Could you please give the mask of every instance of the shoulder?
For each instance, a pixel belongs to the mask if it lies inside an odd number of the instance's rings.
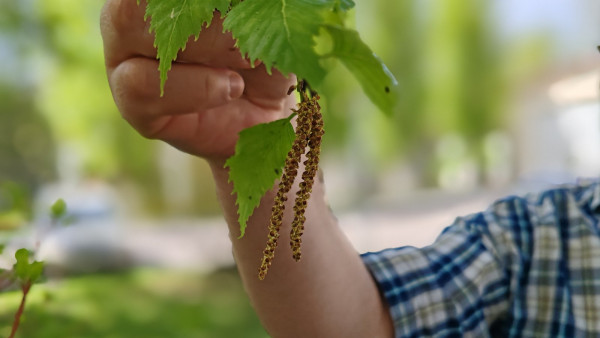
[[[567,223],[577,223],[589,221],[596,222],[600,217],[600,180],[581,180],[575,184],[569,184],[557,186],[544,190],[522,196],[509,196],[498,200],[484,211],[456,219],[455,225],[461,225],[471,230],[481,230],[482,226],[488,228],[497,228],[502,231],[520,232],[526,230],[533,230],[532,227],[543,226],[554,226]]]
[[[564,240],[574,242],[596,240],[600,235],[600,180],[582,180],[574,184],[562,185],[522,196],[510,196],[497,200],[484,211],[457,218],[453,225],[445,229],[438,239],[438,241],[451,237],[459,237],[466,238],[475,236],[480,238],[490,252],[504,264],[519,256],[526,259],[532,256],[536,250],[542,247],[549,249],[553,247],[559,247]]]

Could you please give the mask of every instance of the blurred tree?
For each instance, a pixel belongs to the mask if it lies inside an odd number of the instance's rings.
[[[33,42],[27,38],[32,32],[33,22],[26,12],[21,2],[3,1],[0,13],[0,42],[3,65],[0,69],[1,78],[0,83],[0,211],[15,210],[28,215],[30,214],[31,197],[36,189],[43,183],[56,178],[55,161],[55,146],[49,126],[34,103],[35,99],[35,87],[30,74],[26,69],[30,58],[20,57],[32,49]]]
[[[344,145],[357,168],[355,184],[361,187],[357,190],[367,193],[376,189],[379,174],[390,166],[397,167],[399,161],[409,168],[417,187],[437,186],[441,167],[446,160],[458,162],[473,161],[475,169],[476,181],[485,185],[485,176],[481,174],[487,164],[482,143],[491,132],[505,127],[510,116],[506,113],[513,93],[522,77],[523,72],[514,69],[532,66],[532,59],[541,64],[544,57],[539,51],[540,43],[535,43],[537,55],[529,54],[529,59],[515,58],[523,47],[539,40],[539,36],[524,35],[520,41],[501,41],[491,10],[492,4],[474,0],[463,0],[450,2],[428,1],[407,1],[393,2],[378,0],[367,2],[357,2],[357,25],[363,37],[386,63],[400,82],[401,99],[395,115],[391,118],[382,117],[363,97],[351,94],[356,85],[346,72],[340,71],[327,79],[328,117],[327,133],[336,134],[325,138],[345,137],[346,142],[333,142],[328,145]],[[455,147],[441,147],[448,137],[458,141],[454,144],[465,151],[460,151]],[[439,155],[447,149],[450,153]]]
[[[137,198],[141,199],[144,210],[161,213],[165,209],[161,191],[159,174],[156,162],[156,143],[144,139],[132,130],[120,116],[112,100],[105,73],[102,45],[98,22],[99,14],[104,1],[100,0],[87,1],[69,0],[36,0],[35,7],[40,24],[44,27],[44,41],[53,58],[52,71],[44,78],[38,102],[41,109],[48,117],[60,143],[67,146],[65,150],[78,159],[77,167],[72,170],[84,176],[113,180],[134,188]]]
[[[325,146],[343,148],[355,171],[357,190],[365,193],[376,190],[380,171],[402,162],[412,170],[417,186],[436,186],[441,162],[455,154],[441,158],[436,150],[447,135],[456,135],[466,145],[460,161],[470,157],[482,169],[485,160],[480,145],[488,133],[503,126],[506,117],[502,114],[515,81],[510,72],[516,66],[507,59],[512,47],[500,44],[491,19],[489,4],[473,0],[453,1],[357,1],[356,24],[363,37],[389,66],[400,82],[401,98],[396,114],[391,119],[378,113],[363,95],[356,95],[360,87],[339,64],[327,79],[325,92],[326,122]],[[46,136],[30,137],[51,148],[50,135],[55,137],[58,151],[48,150],[29,168],[53,168],[53,160],[43,165],[39,163],[58,154],[61,163],[72,163],[66,175],[109,179],[135,189],[149,211],[168,211],[165,174],[158,164],[161,152],[156,143],[142,139],[120,118],[112,101],[105,75],[97,16],[105,0],[43,0],[3,1],[0,16],[0,55],[8,57],[0,67],[0,73],[9,83],[4,90],[7,97],[0,104],[9,105],[25,104],[24,110],[38,111],[48,120],[47,124],[39,117],[28,125],[45,130]],[[189,195],[194,199],[187,210],[217,211],[207,171],[202,161],[189,161],[195,173],[189,176],[195,191]],[[33,128],[16,128],[25,125],[14,117],[16,109],[3,109],[2,126],[14,133],[33,135]],[[0,139],[14,143],[15,136],[4,134]],[[44,179],[51,178],[52,169],[47,169]],[[32,145],[29,156],[40,149]],[[64,164],[59,174],[65,175]]]
[[[54,145],[47,123],[31,103],[32,98],[24,92],[11,89],[0,85],[0,218],[4,215],[20,215],[19,218],[28,218],[32,216],[31,204],[34,193],[42,184],[55,178],[56,173],[55,168]]]
[[[485,166],[482,146],[484,137],[490,132],[503,126],[508,84],[504,75],[506,58],[499,48],[498,37],[493,30],[488,3],[472,0],[465,0],[452,3],[442,2],[431,8],[432,24],[429,33],[429,43],[424,55],[428,67],[426,80],[428,89],[425,113],[427,117],[427,135],[432,136],[453,133],[460,135],[466,142],[468,155],[474,159],[480,169]]]
[[[26,91],[0,84],[0,159],[0,182],[7,181],[17,182],[32,190],[41,184],[55,178],[54,157],[54,147],[48,126],[46,122],[32,104],[32,97]]]

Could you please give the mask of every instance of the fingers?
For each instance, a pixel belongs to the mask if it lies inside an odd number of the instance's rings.
[[[142,1],[138,7],[136,0],[108,0],[105,4],[101,16],[101,30],[103,38],[107,68],[113,68],[122,62],[133,57],[144,56],[150,58],[156,58],[156,50],[154,46],[154,34],[149,33],[150,19],[144,21],[146,2]],[[251,67],[250,62],[242,57],[239,51],[235,46],[235,42],[230,33],[223,33],[222,21],[218,12],[209,26],[203,29],[197,40],[191,37],[183,51],[177,57],[178,62],[199,63],[221,68],[234,68],[238,69]]]
[[[244,89],[244,83],[242,77],[237,73],[230,70],[207,67],[202,65],[174,63],[165,85],[164,97],[160,97],[158,61],[142,57],[125,60],[113,70],[109,70],[109,80],[115,101],[124,118],[128,121],[143,135],[147,137],[152,137],[156,131],[158,121],[166,116],[181,115],[202,111],[223,105],[241,96]]]
[[[181,62],[200,63],[217,67],[226,67],[238,69],[250,69],[251,65],[248,59],[243,58],[238,48],[235,47],[235,41],[230,32],[223,32],[222,20],[217,13],[209,26],[203,29],[197,40],[192,37],[189,39],[185,49],[178,54],[177,60]]]
[[[144,22],[145,4],[144,0],[138,6],[136,0],[107,0],[101,12],[100,23],[101,33],[103,38],[106,63],[108,68],[113,68],[126,59],[137,56],[145,56],[153,58],[156,56],[156,51],[153,46],[154,36],[149,33],[149,21]]]
[[[288,95],[289,88],[296,83],[296,77],[292,74],[285,76],[276,69],[271,69],[271,74],[267,73],[264,63],[252,69],[248,69],[238,70],[244,79],[245,85],[245,95],[259,105],[264,106],[266,102],[280,100]]]

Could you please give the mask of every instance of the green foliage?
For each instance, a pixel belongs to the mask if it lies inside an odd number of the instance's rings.
[[[367,96],[384,112],[391,114],[396,106],[398,97],[396,92],[398,83],[386,66],[382,62],[360,38],[359,34],[356,31],[337,26],[330,25],[326,25],[325,28],[332,38],[333,42],[333,48],[330,53],[331,56],[338,58],[351,73],[356,77]]]
[[[312,85],[318,87],[325,75],[325,71],[319,62],[319,57],[314,49],[314,36],[318,34],[319,28],[324,22],[322,11],[331,7],[331,2],[327,0],[278,0],[262,1],[251,0],[243,2],[232,10],[228,15],[224,23],[224,28],[232,33],[242,54],[247,54],[252,62],[257,59],[262,61],[269,72],[274,66],[284,74],[294,73],[300,78],[304,78]]]
[[[0,292],[9,289],[14,285],[17,285],[21,292],[21,301],[14,315],[10,331],[10,338],[14,338],[22,319],[27,297],[34,283],[41,282],[44,267],[44,263],[39,261],[34,261],[30,263],[30,256],[34,253],[24,248],[15,251],[15,257],[16,261],[11,270],[0,269]],[[62,216],[66,210],[66,203],[60,199],[54,203],[50,209],[51,216],[55,219]],[[4,243],[0,247],[0,256],[4,250]],[[0,331],[4,329],[0,324]],[[1,323],[3,318],[0,318]]]
[[[18,228],[25,224],[31,212],[31,197],[25,186],[11,181],[0,182],[0,230],[13,230]],[[0,150],[0,158],[2,158],[2,153]],[[0,176],[2,173],[2,168],[0,168]]]
[[[338,59],[354,74],[371,100],[384,111],[390,113],[394,107],[397,82],[385,66],[360,39],[357,32],[343,28],[344,12],[354,6],[353,0],[284,0],[208,1],[148,0],[146,18],[151,17],[150,29],[156,33],[155,43],[158,53],[162,92],[168,71],[179,50],[183,49],[190,36],[197,37],[204,26],[209,24],[215,8],[225,17],[223,25],[225,31],[231,32],[242,55],[246,55],[251,61],[260,60],[269,73],[275,68],[285,75],[293,73],[300,79],[307,80],[311,87],[318,90],[327,72],[321,63],[324,57],[317,52],[315,40],[325,26],[333,42],[333,50],[326,56]],[[247,133],[243,132],[236,148],[236,155],[227,162],[237,199],[241,235],[245,233],[246,222],[266,191],[271,188],[274,181],[281,173],[285,157],[292,144],[291,138],[269,136],[273,128],[279,128],[282,123],[286,126],[284,134],[290,135],[294,132],[288,122],[277,122],[272,125],[261,126]],[[247,139],[259,141],[250,143]]]
[[[13,181],[5,181],[0,183],[0,211],[17,211],[24,214],[29,214],[31,207],[31,194],[28,190],[26,186]]]
[[[28,250],[23,248],[18,250],[15,254],[16,262],[13,267],[14,272],[16,276],[22,284],[30,283],[34,283],[39,280],[42,274],[43,270],[43,262],[35,261],[29,264],[29,256],[30,254]]]
[[[355,5],[354,1],[352,0],[337,0],[336,3],[337,7],[338,5],[340,9],[344,11],[348,10],[354,7]]]
[[[137,269],[118,274],[103,274],[72,276],[55,285],[39,285],[32,289],[27,298],[27,309],[17,337],[54,338],[61,337],[110,338],[162,338],[166,337],[193,338],[268,338],[247,298],[236,270],[232,268],[215,272],[208,275],[188,272],[151,269]],[[12,320],[21,299],[19,292],[11,292],[0,295],[0,337],[8,337]]]
[[[210,24],[215,8],[225,17],[224,30],[231,32],[240,51],[252,61],[259,60],[266,66],[268,73],[274,67],[284,74],[294,73],[301,79],[307,80],[313,88],[320,89],[320,85],[327,72],[321,62],[323,58],[316,50],[315,38],[320,35],[320,29],[328,25],[343,25],[342,13],[354,7],[353,0],[270,0],[266,1],[250,0],[245,1],[215,0],[206,1],[194,0],[181,1],[177,0],[147,0],[146,19],[150,18],[150,30],[155,32],[155,45],[158,51],[161,93],[163,93],[167,73],[180,50],[184,49],[189,38],[193,36],[197,38],[202,29]],[[384,112],[391,113],[396,93],[396,81],[384,65],[359,38],[357,33],[352,30],[329,26],[330,35],[333,40],[334,52],[327,55],[339,58],[360,82],[368,97]],[[349,52],[352,47],[357,48],[358,55],[354,57]],[[333,12],[337,15],[327,15]]]
[[[0,154],[4,145],[15,147],[18,153],[4,152],[0,164],[0,182],[4,177],[27,186],[29,191],[35,191],[39,183],[56,181],[55,163],[59,162],[55,149],[69,153],[68,170],[82,179],[117,180],[131,187],[141,210],[156,214],[170,211],[162,190],[160,175],[161,171],[156,159],[160,157],[159,148],[136,133],[122,119],[114,103],[107,83],[98,18],[104,1],[56,0],[34,0],[17,3],[26,22],[21,22],[16,34],[8,34],[7,38],[23,46],[19,51],[12,50],[21,65],[17,68],[18,80],[31,84],[32,88],[18,92],[5,92],[0,86],[0,106],[7,114],[0,114]],[[30,113],[21,105],[14,108],[4,107],[17,99],[28,103],[39,112],[40,119],[33,120],[27,117]],[[213,196],[212,191],[193,188],[200,194]],[[28,180],[29,172],[35,173],[36,181]],[[9,85],[15,86],[16,80]],[[7,52],[11,54],[10,45]]]
[[[262,196],[273,187],[274,181],[281,176],[286,157],[292,145],[295,135],[294,130],[290,122],[293,115],[287,118],[264,124],[260,124],[242,131],[236,146],[235,155],[227,160],[226,165],[230,169],[229,176],[234,185],[233,192],[237,194],[237,201],[241,236],[245,234],[246,222],[260,202]]]
[[[67,206],[65,201],[61,198],[62,199],[59,199],[52,205],[50,209],[51,217],[54,219],[58,219],[65,215],[67,210]]]
[[[54,179],[56,174],[54,166],[55,162],[55,146],[48,126],[36,104],[39,98],[33,87],[29,88],[6,76],[0,76],[0,210],[7,209],[14,209],[23,212],[26,216],[30,216],[30,210],[20,207],[29,201],[31,193],[44,182]],[[19,74],[19,80],[27,75]]]
[[[198,36],[203,26],[208,26],[213,18],[213,12],[216,9],[224,13],[228,10],[230,4],[230,0],[160,0],[156,1],[148,1],[146,9],[146,17],[152,17],[150,26],[150,30],[155,32],[155,45],[157,48],[157,56],[160,61],[159,67],[161,79],[161,96],[164,91],[164,84],[167,78],[167,73],[171,67],[171,62],[176,59],[177,54],[179,50],[183,50],[190,36]]]
[[[19,211],[15,210],[12,210],[4,212],[0,212],[0,231],[5,230],[14,230],[19,228],[26,222],[26,218],[25,218],[23,213]]]

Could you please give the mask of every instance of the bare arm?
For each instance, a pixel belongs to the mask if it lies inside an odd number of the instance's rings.
[[[295,79],[276,73],[269,77],[262,66],[252,68],[233,46],[231,36],[221,33],[221,22],[216,18],[209,29],[202,33],[198,41],[188,43],[187,50],[178,57],[186,63],[176,63],[169,74],[164,97],[159,99],[156,53],[143,20],[143,7],[136,7],[136,0],[108,0],[102,14],[101,22],[108,76],[115,101],[125,119],[144,136],[163,140],[188,153],[205,158],[211,166],[220,200],[231,234],[235,257],[245,288],[265,328],[274,337],[391,337],[393,332],[388,310],[366,268],[337,224],[325,201],[323,183],[316,181],[308,208],[302,260],[296,264],[286,239],[291,219],[284,220],[280,242],[273,264],[265,281],[258,281],[257,274],[267,237],[267,228],[274,192],[268,192],[248,223],[248,230],[244,238],[238,240],[239,229],[235,203],[224,162],[233,152],[238,132],[247,127],[287,116],[296,102],[286,92]]]
[[[303,237],[302,259],[297,263],[292,258],[292,253],[287,240],[290,229],[291,215],[287,214],[281,231],[283,235],[278,246],[273,265],[264,281],[257,279],[258,268],[267,237],[267,228],[274,192],[269,192],[251,217],[245,237],[239,240],[234,237],[239,233],[234,197],[230,194],[231,188],[226,182],[226,172],[218,165],[212,165],[219,195],[232,236],[235,258],[247,292],[265,327],[275,337],[392,337],[392,332],[388,309],[381,300],[376,286],[358,255],[338,226],[325,201],[322,183],[317,181],[307,211],[306,231]],[[292,209],[290,204],[285,209]]]

